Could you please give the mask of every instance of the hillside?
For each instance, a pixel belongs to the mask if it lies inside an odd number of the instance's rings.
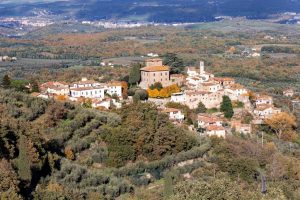
[[[27,3],[22,2],[16,3],[13,1],[6,1],[0,4],[0,17],[15,16],[33,16],[38,13],[41,14],[66,16],[69,18],[74,18],[80,20],[97,20],[101,19],[110,20],[134,20],[154,22],[190,22],[213,21],[216,16],[245,16],[251,19],[260,19],[269,17],[270,15],[285,12],[300,12],[300,2],[291,0],[266,0],[263,4],[258,0],[225,0],[203,1],[179,0],[173,1],[169,0],[149,1],[141,1],[125,0],[127,1],[115,0],[106,1],[98,0],[95,1],[77,0],[75,1],[56,1],[52,2],[35,1]]]
[[[68,103],[49,101],[35,98],[22,93],[5,90],[0,90],[0,167],[1,171],[0,180],[0,199],[77,199],[152,199],[196,199],[204,197],[208,199],[265,199],[270,200],[275,198],[280,200],[291,199],[299,199],[299,156],[300,150],[297,140],[291,142],[275,139],[271,133],[265,135],[265,145],[260,145],[260,138],[253,138],[239,134],[223,139],[198,137],[190,134],[187,130],[177,127],[170,123],[167,116],[158,112],[154,105],[141,103],[126,106],[120,110],[110,113],[81,108]],[[262,177],[267,177],[268,190],[266,195],[260,194],[260,185]]]

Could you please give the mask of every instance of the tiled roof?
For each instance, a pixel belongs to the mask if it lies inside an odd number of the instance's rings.
[[[206,129],[209,131],[223,131],[224,130],[225,132],[225,128],[221,126],[211,125],[209,127],[208,125]]]
[[[147,67],[142,68],[139,70],[144,71],[154,72],[157,71],[168,71],[171,69],[167,66],[149,66]]]
[[[263,111],[270,108],[273,108],[273,105],[267,104],[261,104],[257,106],[256,109],[256,110]]]
[[[198,120],[201,121],[205,122],[206,123],[213,123],[221,121],[223,121],[217,117],[206,114],[199,114],[198,116]]]
[[[109,82],[108,85],[111,86],[122,86],[122,82],[118,81],[111,81],[113,82]]]
[[[103,89],[103,87],[81,87],[79,88],[72,88],[71,91],[86,91],[98,89]]]
[[[230,86],[230,89],[235,90],[241,89],[245,89],[243,85],[238,84],[234,84]]]
[[[233,81],[236,79],[229,77],[214,77],[213,79],[217,81]]]
[[[165,113],[175,112],[179,112],[181,110],[174,108],[167,108],[161,111]]]

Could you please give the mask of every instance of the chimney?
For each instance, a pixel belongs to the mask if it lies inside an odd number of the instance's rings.
[[[200,75],[204,74],[205,72],[204,66],[204,62],[202,61],[200,61]]]

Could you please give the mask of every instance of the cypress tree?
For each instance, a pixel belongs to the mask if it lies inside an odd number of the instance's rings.
[[[224,113],[225,118],[230,119],[233,117],[234,113],[232,103],[229,97],[227,96],[223,96],[223,101],[222,101],[220,110]]]
[[[204,104],[200,101],[198,104],[197,109],[196,107],[196,112],[197,114],[202,113],[206,113],[207,109]]]
[[[141,64],[134,64],[130,72],[129,79],[129,83],[130,85],[134,84],[138,85],[139,80],[140,82],[141,77],[140,72]]]
[[[40,90],[39,91],[39,86],[37,82],[38,81],[33,81],[32,83],[32,87],[31,91],[34,92],[39,92]]]
[[[11,82],[10,78],[7,74],[3,77],[2,81],[1,86],[2,84],[2,87],[6,89],[10,88],[11,84]]]

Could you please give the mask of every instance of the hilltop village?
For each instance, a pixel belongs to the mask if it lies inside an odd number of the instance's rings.
[[[93,108],[101,110],[118,109],[123,105],[140,100],[143,102],[151,102],[157,105],[158,109],[163,113],[167,114],[174,124],[181,126],[186,126],[193,131],[210,136],[216,136],[223,137],[234,132],[249,134],[253,132],[253,127],[256,125],[264,124],[266,119],[272,118],[275,115],[281,113],[281,109],[274,106],[273,100],[272,96],[258,93],[254,93],[241,84],[237,83],[234,78],[228,77],[217,77],[213,74],[206,71],[204,62],[201,61],[198,67],[187,67],[184,74],[171,74],[169,66],[163,65],[163,60],[159,58],[150,58],[145,61],[144,67],[140,68],[140,81],[137,83],[140,89],[136,88],[134,93],[128,91],[128,86],[127,82],[121,81],[112,81],[104,83],[84,78],[73,83],[55,82],[47,82],[40,85],[40,93],[34,93],[31,95],[47,99],[51,98],[76,102],[87,108]],[[284,94],[286,96],[293,96],[293,89],[287,89]],[[189,116],[185,108],[192,110],[196,110],[196,115]]]

